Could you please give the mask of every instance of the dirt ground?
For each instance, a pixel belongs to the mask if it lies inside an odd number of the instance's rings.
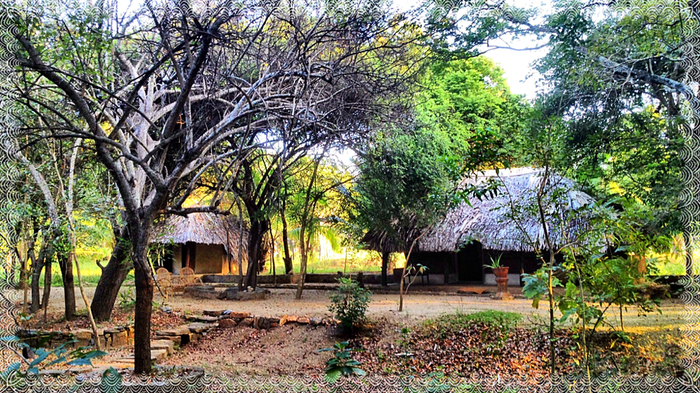
[[[268,330],[257,330],[250,328],[216,329],[200,340],[191,344],[158,364],[165,367],[187,365],[201,367],[210,373],[275,375],[317,375],[322,373],[325,361],[331,356],[328,352],[319,353],[318,349],[329,347],[343,339],[333,327],[291,324]],[[533,310],[530,300],[519,298],[509,301],[492,300],[486,295],[460,295],[455,293],[425,292],[415,291],[404,298],[404,312],[398,312],[399,294],[374,294],[367,313],[370,324],[378,328],[374,335],[380,339],[374,346],[381,353],[395,350],[394,345],[401,342],[403,327],[414,329],[427,319],[433,319],[443,314],[468,313],[489,310],[516,312],[524,315],[521,325],[538,325],[543,327],[547,321],[547,309]],[[154,300],[159,307],[166,306],[172,309],[170,315],[155,308],[153,321],[155,330],[184,323],[184,315],[202,315],[204,310],[226,310],[250,312],[255,315],[280,317],[284,315],[323,317],[331,315],[328,309],[330,290],[306,290],[301,300],[294,299],[294,289],[271,289],[267,299],[247,302],[221,300],[199,299],[178,295],[165,299],[157,293]],[[623,312],[626,332],[643,336],[649,348],[661,347],[653,355],[662,359],[669,343],[673,346],[682,338],[680,329],[687,323],[684,317],[685,304],[676,298],[662,301],[662,314],[657,313],[640,316],[634,306]],[[63,306],[63,288],[53,288],[48,314],[60,319]],[[101,327],[127,323],[131,318],[130,312],[120,308],[118,299],[112,322],[101,324]],[[111,351],[102,361],[107,363],[128,355],[133,349],[125,347]],[[607,318],[615,325],[619,323],[619,310],[612,310]],[[18,304],[22,297],[21,291],[13,291],[7,295]],[[127,296],[133,296],[133,288],[126,287],[121,290]],[[68,322],[62,322],[53,326],[58,329],[64,329]],[[87,288],[87,294],[91,299],[95,288]],[[83,310],[82,298],[77,307]],[[391,369],[379,371],[392,373]]]
[[[370,319],[384,317],[396,323],[412,324],[414,322],[436,317],[442,314],[458,312],[469,313],[486,310],[516,312],[525,316],[524,323],[536,323],[547,318],[547,309],[542,305],[539,310],[534,309],[528,299],[517,299],[507,301],[494,300],[485,295],[465,295],[430,293],[416,291],[404,296],[404,312],[398,312],[399,294],[373,294],[367,314]],[[184,314],[200,314],[207,309],[241,311],[250,312],[255,315],[272,316],[292,315],[314,317],[330,316],[328,309],[330,292],[325,290],[305,290],[302,299],[296,301],[293,289],[271,289],[266,300],[250,301],[246,302],[209,299],[199,299],[177,295],[165,299],[156,291],[154,301],[161,305],[172,307],[173,311],[178,311]],[[666,299],[661,302],[662,314],[654,313],[640,316],[636,308],[632,307],[623,311],[624,326],[638,333],[650,330],[678,328],[687,323],[684,317],[685,305],[680,299]],[[53,288],[48,313],[61,313],[63,306],[63,288]],[[619,323],[619,309],[608,311],[608,318],[613,325]],[[22,298],[22,291],[12,291],[8,294],[17,304]],[[95,287],[90,287],[85,290],[91,300]],[[126,287],[121,292],[134,294],[134,288]],[[77,301],[79,310],[84,308],[82,300],[78,295]]]

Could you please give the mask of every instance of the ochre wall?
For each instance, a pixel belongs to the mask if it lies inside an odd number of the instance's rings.
[[[222,268],[225,257],[225,252],[222,245],[216,245],[196,244],[195,263],[195,274],[217,274],[222,273]]]
[[[175,244],[173,248],[173,269],[172,273],[175,274],[179,274],[179,270],[183,267],[182,254],[182,245],[178,244]]]
[[[229,274],[229,269],[228,262],[223,245],[214,245],[196,244],[195,257],[196,260],[194,264],[195,268],[195,274]],[[185,245],[175,244],[173,248],[173,274],[178,274],[184,263],[182,259],[182,247]],[[233,274],[238,274],[238,268],[235,256],[231,261],[233,269]],[[243,267],[243,275],[247,270],[247,266],[244,262]]]

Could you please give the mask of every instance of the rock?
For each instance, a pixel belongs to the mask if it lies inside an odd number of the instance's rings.
[[[218,318],[214,316],[207,316],[205,315],[201,316],[191,315],[193,316],[188,316],[185,318],[189,321],[192,321],[208,323],[217,322]]]
[[[257,329],[262,329],[266,330],[270,328],[270,321],[267,317],[256,316],[253,320],[253,326]]]
[[[237,324],[234,320],[230,318],[219,320],[218,327],[224,329],[234,328]]]
[[[265,289],[259,288],[252,290],[244,292],[238,291],[238,288],[232,287],[226,289],[220,297],[220,299],[233,300],[241,301],[260,300],[265,300],[266,296],[270,291]]]
[[[72,332],[73,337],[77,340],[82,341],[89,341],[93,338],[92,333],[92,331],[87,329],[82,329]]]
[[[38,373],[39,375],[58,376],[65,374],[67,370],[60,370],[51,369],[47,370],[39,370]]]
[[[251,317],[251,313],[249,312],[230,312],[228,315],[232,318],[241,319],[245,318],[249,318]]]
[[[177,336],[186,335],[190,333],[190,330],[187,324],[176,328],[169,329],[158,331],[156,332],[156,336]]]
[[[188,325],[188,327],[190,332],[195,333],[201,333],[205,331],[213,328],[217,326],[217,324],[215,323],[209,323],[195,322]]]
[[[317,326],[322,324],[322,320],[319,318],[311,318],[310,320],[310,324],[313,326]]]
[[[213,299],[218,299],[220,295],[220,292],[216,291],[214,287],[210,286],[193,286],[189,287],[186,287],[183,294],[198,298]]]
[[[223,314],[225,310],[204,310],[203,313],[205,316],[218,317],[222,315]]]
[[[267,319],[269,319],[271,323],[275,323],[279,324],[280,320],[280,318],[274,317],[270,317]]]
[[[309,324],[310,322],[310,318],[306,317],[298,317],[296,322],[300,324]]]
[[[104,337],[107,345],[105,346],[113,347],[117,347],[124,346],[129,344],[129,339],[128,334],[125,330],[119,331],[114,331],[117,329],[105,329]]]
[[[171,355],[174,351],[174,342],[170,340],[155,340],[151,341],[151,350],[165,350],[167,351],[167,355]]]
[[[172,308],[171,307],[163,306],[162,308],[161,306],[161,311],[163,311],[165,313],[170,314],[172,312]]]
[[[151,360],[161,360],[167,357],[169,352],[165,349],[152,349],[151,352]]]
[[[279,325],[282,326],[288,323],[297,321],[297,317],[293,315],[285,315],[280,318]]]
[[[201,334],[197,333],[191,333],[190,336],[190,340],[191,342],[196,341],[200,339],[204,333]]]
[[[219,295],[218,299],[234,300],[235,296],[237,295],[239,291],[237,287],[229,287],[221,293]]]
[[[241,327],[252,327],[253,325],[253,318],[244,318],[237,324]]]
[[[181,346],[181,336],[159,336],[159,340],[164,340],[171,341],[174,345]]]

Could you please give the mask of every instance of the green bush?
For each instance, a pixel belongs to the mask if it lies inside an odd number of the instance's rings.
[[[366,311],[370,302],[371,292],[368,290],[360,287],[359,283],[349,278],[339,278],[340,284],[335,293],[331,294],[330,298],[331,304],[328,308],[340,322],[341,328],[346,331],[352,331],[358,324],[364,320]]]

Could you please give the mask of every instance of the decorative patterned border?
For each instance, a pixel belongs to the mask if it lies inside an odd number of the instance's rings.
[[[159,392],[183,391],[250,392],[360,391],[365,392],[441,392],[454,391],[467,392],[504,391],[553,392],[590,391],[663,392],[699,391],[700,371],[698,366],[700,338],[698,334],[700,300],[698,296],[698,283],[694,276],[684,279],[685,289],[682,298],[686,304],[684,334],[685,365],[688,371],[683,378],[638,377],[616,377],[586,381],[574,376],[560,376],[549,379],[515,378],[506,380],[496,376],[490,379],[471,379],[416,377],[386,377],[372,376],[363,378],[343,379],[332,385],[319,378],[287,377],[235,377],[202,375],[182,378],[131,377],[123,381],[108,378],[42,377],[16,378],[16,375],[0,376],[0,390],[5,391],[98,391],[109,392],[121,390]],[[687,185],[684,197],[683,219],[690,251],[698,250],[700,231],[696,217],[700,214],[700,200],[697,196],[700,184],[698,137],[700,136],[700,106],[685,105],[685,114],[688,121],[684,129],[688,142],[682,154],[685,164],[683,178]],[[13,191],[20,172],[10,163],[15,131],[12,120],[13,104],[10,97],[0,98],[0,225],[5,226],[7,235],[15,236],[10,225],[20,219],[13,203],[22,197]],[[11,25],[9,21],[10,13],[17,12],[11,0],[0,0],[0,90],[11,83],[13,60],[8,54],[13,54]],[[17,312],[15,291],[10,291],[14,286],[9,274],[5,274],[6,279],[0,283],[0,336],[13,335],[17,328],[15,321]],[[697,90],[700,79],[700,33],[691,27],[685,32],[691,38],[685,49],[688,54],[684,65],[689,71],[685,82]],[[15,261],[5,244],[0,244],[0,268],[9,273],[9,261]],[[671,9],[649,7],[643,0],[633,0],[624,3],[638,8],[639,12],[667,12]],[[0,371],[4,370],[16,356],[9,348],[3,346],[0,350]],[[669,7],[678,7],[674,1],[668,1]],[[17,241],[15,237],[10,237],[9,242]]]

